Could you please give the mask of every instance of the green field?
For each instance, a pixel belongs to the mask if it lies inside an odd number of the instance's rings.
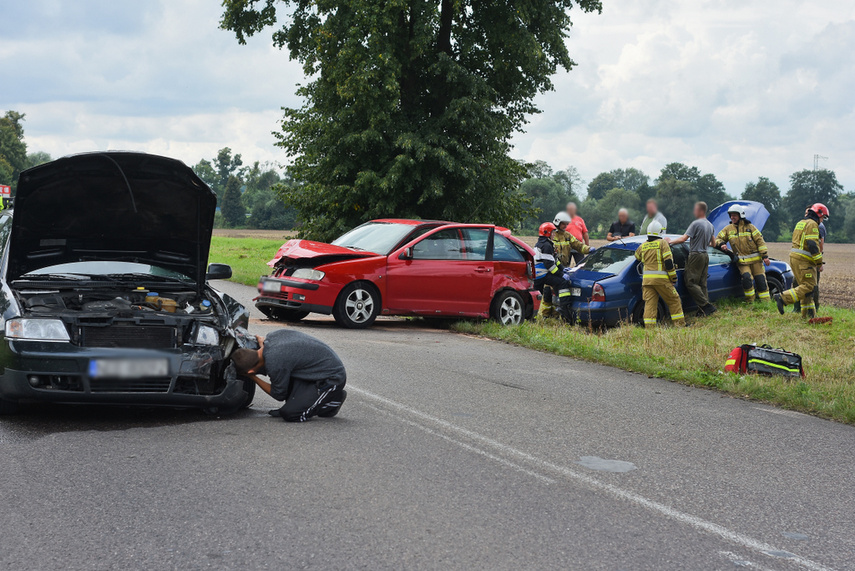
[[[590,332],[578,327],[568,327],[555,321],[546,323],[532,322],[516,327],[503,327],[494,322],[460,322],[453,327],[459,332],[478,335],[550,353],[591,361],[653,376],[670,379],[690,385],[713,388],[738,397],[754,399],[855,425],[855,312],[845,309],[821,308],[821,315],[835,318],[832,324],[808,326],[795,314],[779,315],[771,304],[761,306],[739,302],[727,302],[719,305],[720,312],[687,328],[666,327],[653,329],[625,326],[602,333]],[[722,373],[726,357],[734,347],[747,343],[767,344],[798,353],[803,356],[806,372],[804,380],[786,380],[782,377],[744,376]]]
[[[222,263],[229,264],[233,271],[232,281],[251,286],[256,286],[260,276],[271,273],[266,263],[273,258],[284,241],[280,239],[237,238],[214,236],[211,243],[211,249],[209,257],[209,263]]]

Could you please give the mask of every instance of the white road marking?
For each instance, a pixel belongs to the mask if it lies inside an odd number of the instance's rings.
[[[542,474],[535,472],[509,460],[494,455],[484,450],[468,444],[444,434],[438,432],[421,424],[394,415],[388,411],[370,404],[364,404],[369,408],[373,410],[419,429],[427,433],[440,438],[457,445],[467,450],[471,451],[533,477],[548,484],[555,484],[556,480]]]
[[[721,551],[718,553],[733,563],[736,567],[743,567],[753,569],[760,571],[771,571],[770,569],[761,566],[749,560],[747,560],[735,553],[727,551]]]
[[[795,411],[780,409],[775,409],[763,407],[756,406],[752,408],[754,408],[767,413],[793,417],[803,418],[810,417],[809,415]]]
[[[730,542],[779,560],[784,559],[772,554],[783,552],[784,550],[737,532],[728,529],[720,525],[686,513],[633,492],[599,480],[590,476],[536,457],[520,450],[411,407],[349,384],[348,390],[374,401],[475,441],[501,452],[506,455],[536,466],[541,469],[587,485],[655,512],[704,532],[710,533]],[[830,571],[830,569],[815,561],[794,554],[784,560],[812,571]],[[485,451],[475,449],[479,454],[490,455]],[[405,422],[416,424],[408,420],[396,417]],[[454,439],[447,439],[453,442],[464,445]],[[424,429],[428,427],[419,426]]]

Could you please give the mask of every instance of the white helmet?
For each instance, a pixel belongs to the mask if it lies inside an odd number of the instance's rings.
[[[569,215],[564,211],[559,211],[555,216],[553,223],[557,228],[562,223],[570,223],[571,219]]]
[[[741,219],[746,219],[747,215],[747,211],[744,205],[738,204],[734,204],[729,207],[728,212],[729,215],[735,213],[739,215]]]
[[[650,222],[647,228],[647,236],[660,236],[664,233],[664,229],[661,223],[655,220]]]

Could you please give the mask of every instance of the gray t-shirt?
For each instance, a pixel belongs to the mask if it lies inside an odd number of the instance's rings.
[[[710,244],[711,240],[715,233],[714,227],[711,222],[704,218],[698,218],[691,223],[686,232],[690,240],[690,252],[694,252],[707,253],[707,248]]]
[[[645,235],[647,231],[650,222],[654,220],[658,222],[662,225],[663,229],[667,230],[667,219],[661,212],[657,212],[652,218],[647,215],[645,215],[640,228],[640,234]]]
[[[343,384],[346,380],[345,367],[337,355],[329,346],[317,339],[298,331],[286,329],[272,332],[265,338],[263,351],[264,369],[261,373],[269,377],[271,384],[271,396],[278,400],[284,400],[289,396],[292,378],[309,382],[318,382],[329,381],[333,384]]]

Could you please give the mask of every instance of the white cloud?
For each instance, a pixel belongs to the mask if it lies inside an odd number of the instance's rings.
[[[580,68],[556,78],[556,91],[539,98],[544,114],[534,118],[527,133],[515,138],[518,153],[528,160],[544,159],[558,167],[575,164],[588,181],[600,171],[632,165],[655,176],[663,165],[674,160],[691,164],[717,175],[734,195],[740,193],[746,181],[769,175],[785,188],[789,173],[811,166],[814,152],[830,157],[827,164],[848,188],[855,186],[855,150],[850,135],[855,127],[855,105],[850,95],[855,87],[855,66],[850,55],[855,47],[855,5],[818,5],[792,1],[721,1],[697,2],[614,0],[605,3],[603,15],[578,15],[568,45]]]
[[[537,98],[544,113],[532,118],[526,133],[515,136],[516,154],[529,160],[542,159],[559,168],[574,164],[588,181],[600,171],[633,165],[654,176],[665,163],[679,160],[716,174],[734,195],[756,176],[768,176],[785,188],[789,173],[810,166],[814,153],[823,154],[848,189],[855,188],[855,100],[851,95],[855,90],[855,3],[807,3],[794,0],[716,0],[685,2],[674,0],[605,0],[603,15],[576,13],[568,45],[579,67],[555,78],[556,90]],[[293,91],[303,80],[301,67],[271,45],[269,30],[241,47],[230,33],[217,29],[221,6],[212,0],[164,0],[129,3],[110,0],[29,0],[0,4],[0,63],[4,72],[1,108],[26,112],[26,138],[31,150],[44,150],[55,156],[92,149],[135,149],[168,154],[192,163],[226,145],[250,160],[285,162],[283,152],[273,146],[282,106],[300,105]]]

